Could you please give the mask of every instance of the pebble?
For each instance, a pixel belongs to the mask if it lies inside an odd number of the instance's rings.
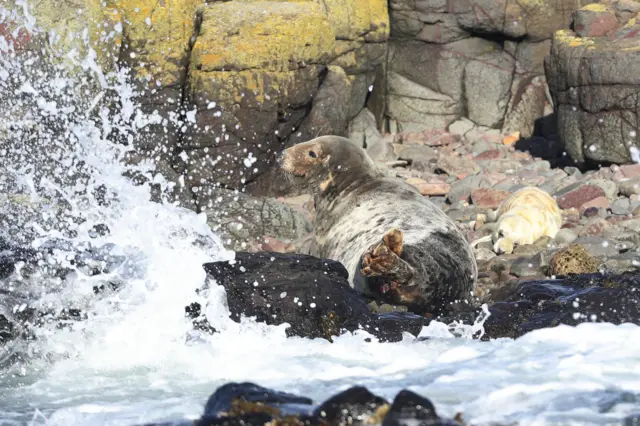
[[[588,179],[585,183],[589,185],[594,185],[602,188],[605,194],[605,197],[611,201],[617,200],[618,190],[618,185],[614,182],[610,180],[600,179]]]
[[[615,248],[615,243],[610,240],[601,237],[595,236],[582,236],[575,240],[573,244],[579,244],[584,246],[587,251],[591,256],[596,257],[611,256],[619,254],[619,251]]]
[[[556,194],[556,200],[561,209],[575,208],[579,208],[586,203],[599,197],[605,196],[604,190],[600,187],[596,185],[591,185],[581,184],[575,188],[561,191]]]
[[[554,239],[557,243],[562,244],[569,244],[574,242],[578,237],[578,236],[573,230],[565,228],[563,228],[557,233]]]
[[[624,251],[632,249],[640,246],[640,233],[639,233],[626,229],[619,225],[613,225],[604,230],[601,234],[601,237],[608,239],[616,240],[619,247],[618,246],[619,251]]]
[[[513,252],[515,254],[525,256],[531,256],[537,254],[541,251],[541,248],[533,244],[528,244],[524,245],[520,245],[516,247],[515,248]]]
[[[472,191],[470,195],[472,202],[475,206],[482,208],[497,209],[504,200],[509,197],[511,193],[506,191],[499,190],[486,188],[479,188]]]
[[[543,160],[539,160],[525,166],[524,170],[537,172],[537,173],[545,171],[549,171],[551,169],[551,165],[549,161]]]
[[[635,232],[639,232],[640,234],[640,218],[635,218],[627,220],[620,222],[620,226],[626,229]]]
[[[625,180],[618,183],[619,192],[623,195],[629,197],[633,195],[640,194],[640,178],[635,178],[633,179]]]
[[[581,206],[582,214],[584,217],[589,218],[598,217],[599,215],[599,209],[598,207],[594,207],[582,208]]]
[[[633,178],[640,177],[640,164],[628,164],[630,165],[625,165],[619,166],[619,168],[623,175],[628,178]]]
[[[628,198],[619,198],[612,203],[610,207],[611,212],[616,215],[627,215],[631,213],[630,209],[631,203]]]
[[[401,160],[405,160],[413,162],[415,160],[428,161],[432,159],[437,157],[437,152],[432,148],[427,146],[414,144],[393,144],[393,151],[396,157]]]
[[[413,186],[417,188],[421,195],[426,196],[442,196],[448,194],[450,189],[450,185],[446,183],[440,182],[426,182],[425,180],[418,178],[410,178],[405,181]]]
[[[479,161],[488,160],[492,160],[500,158],[502,156],[502,152],[500,150],[496,149],[489,149],[484,151],[483,151],[478,154],[474,157],[474,160]],[[474,147],[474,152],[477,152],[475,148]]]
[[[467,175],[466,176],[479,174],[480,170],[479,166],[470,158],[456,157],[448,155],[440,155],[437,160],[436,167],[451,176]]]
[[[636,252],[629,252],[610,257],[604,262],[602,266],[605,271],[617,272],[634,271],[638,270],[640,266],[640,253]]]
[[[582,173],[578,168],[574,167],[566,167],[564,170],[564,172],[568,175],[576,178],[579,179],[582,177]]]
[[[588,235],[592,236],[599,235],[608,225],[607,221],[598,216],[592,218],[589,218],[578,235],[583,236]]]
[[[580,206],[580,211],[583,211],[591,208],[595,208],[597,212],[600,209],[605,209],[609,208],[610,204],[610,202],[608,198],[604,196],[601,196],[589,201],[585,203]]]
[[[460,118],[454,122],[449,125],[448,131],[454,134],[464,135],[468,132],[474,129],[475,125],[472,121],[466,118]]]
[[[493,186],[493,181],[482,175],[473,175],[460,180],[457,180],[451,184],[450,190],[448,194],[448,201],[452,203],[463,200],[466,201],[470,200],[471,193],[474,189],[481,188],[489,188]]]
[[[517,259],[511,264],[510,273],[518,277],[541,275],[547,274],[548,266],[548,260],[540,253],[527,257],[521,257]]]
[[[489,248],[484,247],[480,247],[475,251],[476,259],[478,262],[482,261],[486,261],[491,259],[497,256],[495,252]]]

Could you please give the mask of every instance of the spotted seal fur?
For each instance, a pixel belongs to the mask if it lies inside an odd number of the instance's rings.
[[[412,186],[396,178],[388,176],[380,170],[366,153],[346,138],[335,136],[322,136],[286,149],[277,160],[281,168],[294,183],[314,195],[316,214],[314,255],[340,261],[348,269],[350,285],[364,295],[389,303],[408,306],[411,311],[421,313],[437,313],[446,311],[451,302],[468,299],[477,279],[477,265],[470,245],[453,221],[439,208],[422,195]]]
[[[516,245],[532,244],[543,236],[554,238],[562,226],[563,220],[560,209],[555,199],[542,189],[535,187],[525,187],[512,194],[502,202],[498,210],[489,215],[489,219],[496,221],[496,225],[491,235],[479,239],[472,242],[472,247],[481,242],[492,241],[494,252],[499,254],[504,253],[512,253]]]

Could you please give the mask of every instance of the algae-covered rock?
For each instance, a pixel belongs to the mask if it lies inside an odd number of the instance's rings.
[[[334,45],[334,33],[328,20],[318,4],[306,2],[265,2],[237,3],[226,2],[214,4],[204,9],[201,31],[193,49],[191,61],[194,69],[202,72],[221,71],[240,71],[252,69],[262,69],[275,72],[285,72],[301,68],[301,63],[325,63]]]
[[[599,262],[588,253],[584,246],[577,244],[572,244],[565,248],[558,251],[551,259],[549,267],[549,274],[557,276],[563,276],[581,274],[594,273],[598,271]]]
[[[195,34],[196,17],[197,8],[203,4],[203,0],[110,0],[122,17],[124,39],[126,43],[120,57],[121,61],[132,65],[138,76],[143,78],[147,82],[150,89],[171,86],[182,86],[189,57],[190,43]]]

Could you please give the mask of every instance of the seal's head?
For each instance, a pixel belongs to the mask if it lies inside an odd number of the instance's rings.
[[[315,194],[321,194],[326,192],[331,188],[343,187],[363,177],[376,175],[377,171],[376,166],[364,150],[345,138],[337,136],[323,136],[293,146],[285,150],[278,159],[281,169],[290,176],[292,176],[296,184],[306,187]]]
[[[505,218],[500,222],[500,226],[492,233],[493,251],[498,254],[504,253],[508,254],[512,253],[516,245],[515,236],[517,235],[515,231],[519,225],[519,221],[517,217],[512,217],[510,218]]]

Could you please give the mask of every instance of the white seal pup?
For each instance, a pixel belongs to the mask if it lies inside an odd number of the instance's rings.
[[[555,199],[545,191],[535,187],[525,187],[515,192],[502,202],[495,214],[496,226],[491,235],[476,240],[471,244],[474,246],[481,242],[492,241],[493,245],[493,251],[498,254],[505,253],[512,253],[516,245],[532,244],[543,236],[554,238],[560,229],[563,221],[561,211]]]
[[[298,187],[304,188],[314,196],[316,212],[314,255],[339,261],[347,268],[351,285],[362,294],[388,303],[407,306],[412,312],[438,314],[446,311],[450,302],[468,300],[477,280],[477,266],[472,249],[455,223],[439,208],[422,195],[412,186],[381,171],[364,151],[346,138],[335,136],[322,136],[286,149],[277,160],[281,167]]]

